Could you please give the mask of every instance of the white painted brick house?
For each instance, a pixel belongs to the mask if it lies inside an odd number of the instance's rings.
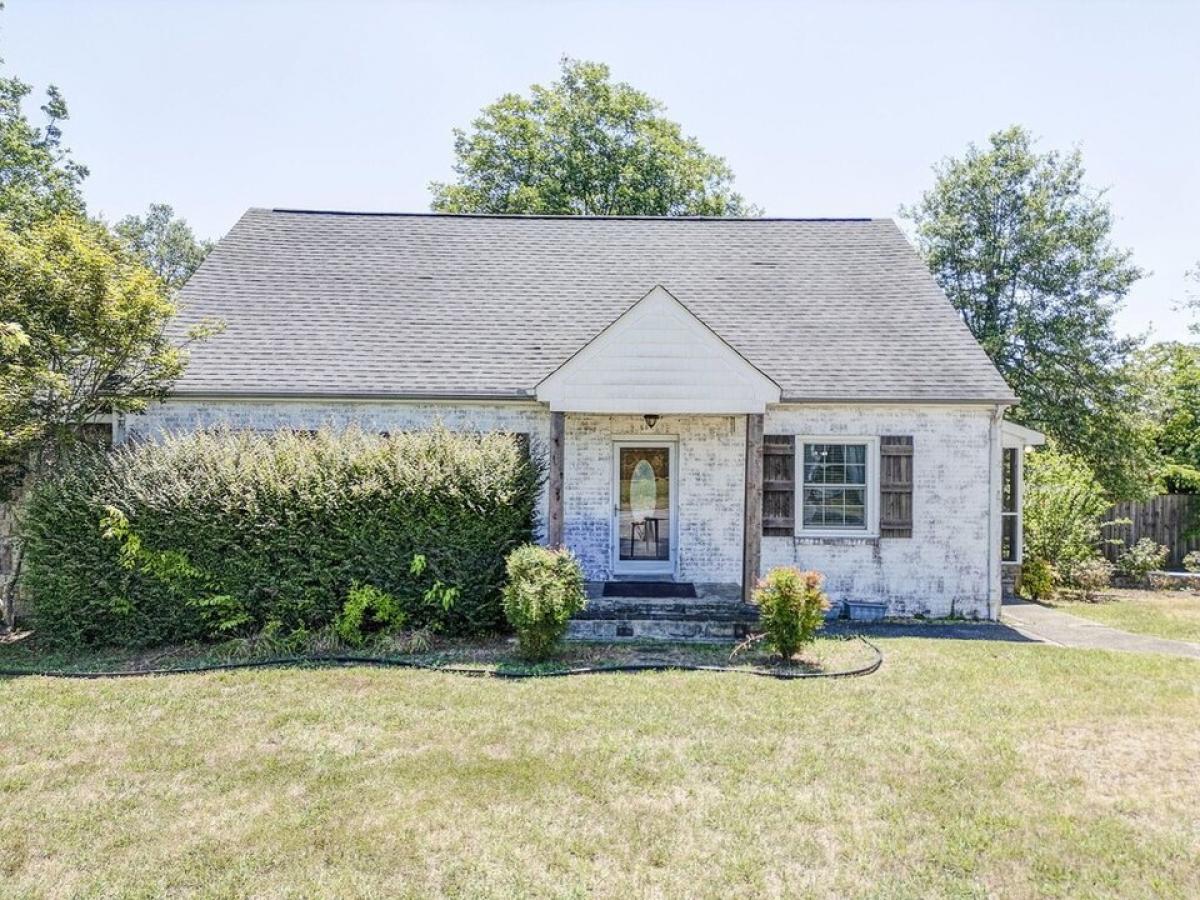
[[[1003,566],[1019,563],[1020,448],[1041,438],[1001,419],[1013,395],[891,220],[665,219],[347,214],[253,209],[222,240],[182,293],[183,322],[220,318],[227,330],[194,351],[190,370],[168,402],[117,424],[118,439],[227,424],[258,429],[358,425],[386,432],[442,424],[452,429],[525,433],[548,451],[549,477],[542,510],[544,540],[572,548],[593,582],[648,579],[745,589],[769,566],[794,565],[824,572],[834,601],[884,604],[891,614],[998,616]]]

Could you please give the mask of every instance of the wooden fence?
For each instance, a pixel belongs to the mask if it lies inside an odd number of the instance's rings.
[[[1193,550],[1200,550],[1200,534],[1195,533],[1200,526],[1200,495],[1159,495],[1147,501],[1132,501],[1117,503],[1109,512],[1109,519],[1128,519],[1131,523],[1106,529],[1106,534],[1125,543],[1105,545],[1104,552],[1113,562],[1125,549],[1144,537],[1148,537],[1170,549],[1168,565],[1179,566],[1184,555]]]

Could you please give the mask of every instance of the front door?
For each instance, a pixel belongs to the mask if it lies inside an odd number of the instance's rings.
[[[676,444],[666,442],[615,442],[614,449],[614,515],[613,574],[673,574],[675,570],[676,548],[676,515],[675,488]]]

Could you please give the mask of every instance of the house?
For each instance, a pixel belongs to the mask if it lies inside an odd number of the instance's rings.
[[[887,219],[684,219],[380,214],[250,209],[218,245],[181,294],[185,320],[222,319],[225,332],[194,350],[191,365],[169,401],[117,423],[117,438],[213,426],[308,429],[354,422],[383,432],[429,426],[525,433],[548,449],[549,473],[543,504],[543,540],[572,548],[596,584],[630,579],[698,585],[702,596],[744,592],[771,566],[794,565],[823,571],[832,600],[882,603],[892,615],[998,617],[1004,568],[1020,562],[1020,449],[1041,437],[1002,419],[1015,398],[896,225]]]

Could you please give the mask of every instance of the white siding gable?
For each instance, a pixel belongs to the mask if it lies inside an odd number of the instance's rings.
[[[767,404],[780,402],[780,387],[751,364],[662,287],[658,285],[537,386],[537,399],[550,405],[551,410],[569,412],[651,414],[692,413],[717,414],[763,413]]]

